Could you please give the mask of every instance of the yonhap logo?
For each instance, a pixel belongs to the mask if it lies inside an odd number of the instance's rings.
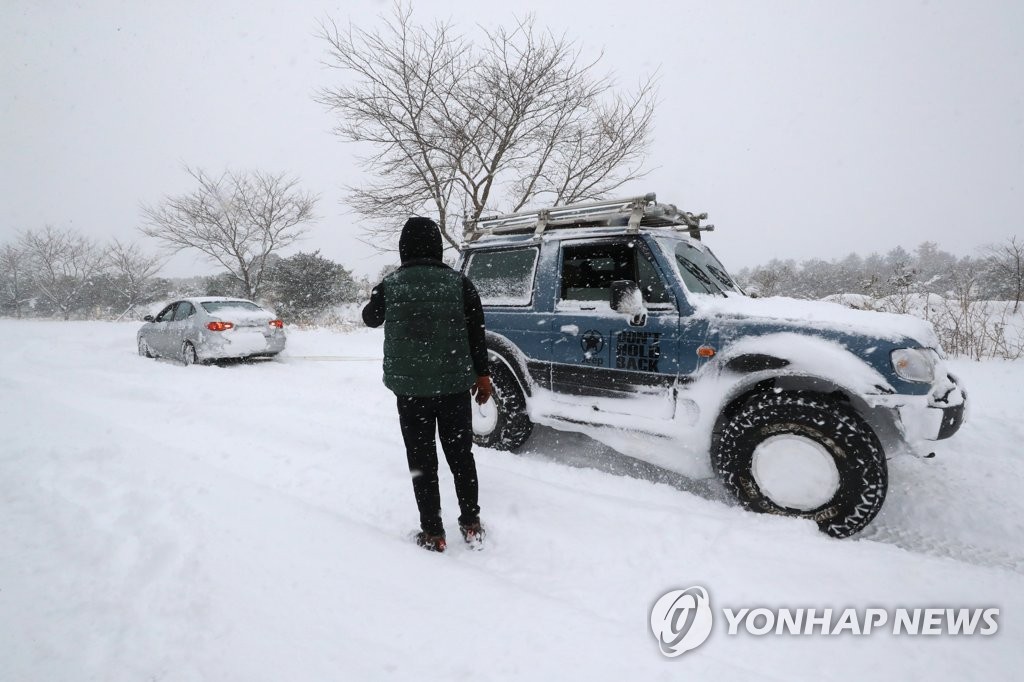
[[[723,636],[856,636],[993,636],[999,632],[1001,610],[994,606],[932,606],[926,607],[865,608],[849,607],[839,609],[816,607],[747,607],[719,606],[717,610],[722,617],[720,632]],[[700,585],[671,591],[658,598],[650,610],[650,627],[664,656],[672,658],[677,657],[702,645],[710,635],[713,625],[713,613],[707,591]]]
[[[676,657],[703,644],[711,633],[713,620],[708,592],[703,587],[694,586],[681,590],[674,590],[662,596],[653,606],[650,615],[650,625],[653,633],[658,642],[661,653],[667,657]]]

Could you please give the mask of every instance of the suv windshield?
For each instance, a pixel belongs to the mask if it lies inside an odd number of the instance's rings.
[[[738,288],[726,271],[724,267],[710,251],[705,248],[696,246],[687,240],[662,237],[657,239],[669,256],[673,258],[685,287],[691,292],[724,295],[728,292],[739,292]]]

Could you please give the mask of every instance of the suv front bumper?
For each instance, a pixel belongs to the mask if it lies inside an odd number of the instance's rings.
[[[952,375],[947,375],[946,380],[938,382],[928,394],[923,396],[889,395],[870,396],[869,401],[876,406],[890,408],[897,413],[899,422],[908,441],[925,440],[941,440],[953,436],[960,428],[965,420],[967,397],[966,393]]]
[[[966,396],[964,396],[964,400],[960,405],[943,408],[930,408],[933,409],[941,409],[943,415],[942,422],[939,429],[937,440],[948,438],[955,434],[959,429],[964,421],[966,404]]]

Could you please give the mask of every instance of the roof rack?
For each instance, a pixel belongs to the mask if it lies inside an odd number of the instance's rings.
[[[708,219],[707,213],[696,214],[680,211],[674,204],[657,204],[655,192],[645,195],[615,200],[581,203],[486,217],[473,221],[464,221],[464,241],[473,242],[486,235],[517,234],[532,233],[539,236],[549,229],[577,228],[603,226],[623,226],[626,232],[637,232],[640,227],[671,227],[677,230],[688,232],[691,237],[699,240],[701,231],[714,231],[714,225],[700,225],[701,221]]]

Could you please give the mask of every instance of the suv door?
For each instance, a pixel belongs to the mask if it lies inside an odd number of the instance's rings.
[[[674,415],[674,389],[678,374],[678,343],[679,313],[675,298],[647,244],[637,235],[610,238],[562,241],[558,266],[559,274],[552,332],[551,387],[557,394],[588,398],[596,410],[667,419]],[[628,280],[638,282],[648,313],[637,320],[611,309],[612,281]],[[656,400],[635,400],[639,395],[654,396]]]

